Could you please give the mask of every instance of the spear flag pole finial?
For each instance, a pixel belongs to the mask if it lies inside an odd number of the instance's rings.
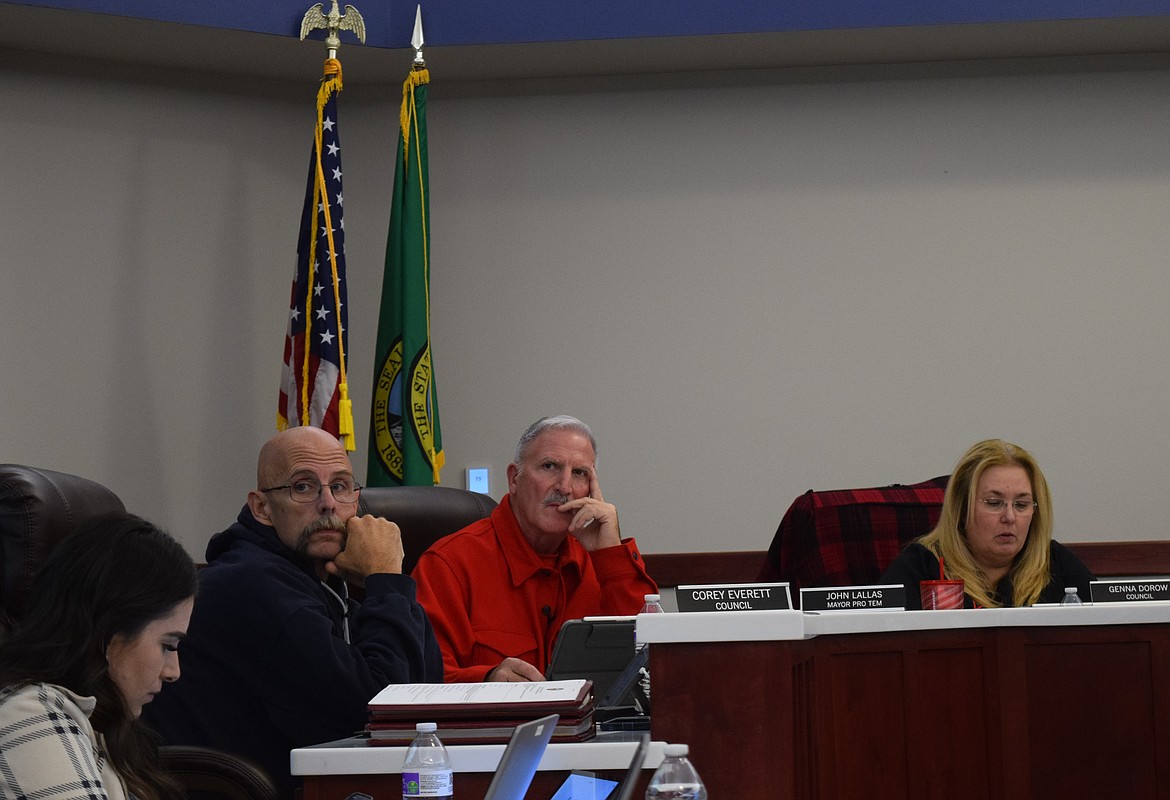
[[[416,7],[416,15],[413,33],[411,43],[415,51],[415,57],[413,63],[419,66],[425,66],[425,62],[422,51],[424,41],[421,14],[421,4]]]

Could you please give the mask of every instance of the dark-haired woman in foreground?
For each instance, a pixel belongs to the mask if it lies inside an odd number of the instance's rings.
[[[154,800],[183,796],[182,790],[159,766],[155,739],[138,716],[165,683],[179,678],[178,645],[186,633],[196,590],[196,567],[181,545],[149,522],[125,512],[95,516],[55,547],[34,581],[27,612],[11,636],[0,644],[0,798],[50,797]]]

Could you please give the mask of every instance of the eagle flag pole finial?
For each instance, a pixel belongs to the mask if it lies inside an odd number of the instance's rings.
[[[326,14],[323,10],[323,5],[319,3],[311,7],[305,14],[301,24],[300,39],[304,40],[310,31],[323,28],[327,34],[325,40],[329,59],[335,59],[340,45],[339,31],[344,30],[352,31],[364,45],[365,39],[365,25],[361,14],[351,5],[346,5],[344,15],[340,13],[338,0],[332,0],[332,9]]]

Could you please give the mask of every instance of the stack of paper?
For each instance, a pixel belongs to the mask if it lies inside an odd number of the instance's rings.
[[[386,687],[370,701],[368,729],[371,744],[394,745],[408,744],[416,734],[415,725],[419,722],[436,722],[438,736],[446,743],[507,743],[515,726],[552,713],[560,714],[560,719],[551,738],[553,742],[578,741],[592,737],[594,701],[591,680],[569,680],[515,683],[401,684]]]

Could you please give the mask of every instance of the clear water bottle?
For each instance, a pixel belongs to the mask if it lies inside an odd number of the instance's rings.
[[[661,598],[659,594],[646,594],[644,597],[644,604],[639,612],[640,614],[653,613],[664,613],[664,610],[660,602]]]
[[[638,614],[659,613],[664,613],[663,607],[661,606],[659,594],[646,594],[644,597],[644,604]],[[643,666],[639,679],[639,685],[647,703],[650,699],[650,677],[648,669]],[[635,634],[635,650],[639,651],[646,647],[645,643],[638,643]]]
[[[407,750],[402,773],[403,799],[426,798],[437,800],[450,800],[453,796],[453,775],[448,752],[435,732],[437,727],[435,722],[423,722],[416,725],[417,735]]]
[[[663,607],[661,606],[659,594],[646,594],[644,597],[644,604],[638,615],[652,613],[664,613]],[[645,647],[645,643],[637,644],[635,632],[635,649],[640,650]]]
[[[696,770],[688,758],[688,746],[684,744],[667,744],[664,751],[665,757],[649,781],[644,800],[707,800],[707,792]]]
[[[1061,606],[1067,606],[1074,605],[1078,606],[1083,604],[1077,592],[1077,587],[1066,587],[1064,596],[1060,602]]]
[[[663,595],[657,594],[646,594],[642,599],[644,600],[640,614],[661,614],[665,613],[662,608],[661,600]],[[634,651],[639,650],[646,646],[646,642],[638,643],[638,632],[634,631]]]

